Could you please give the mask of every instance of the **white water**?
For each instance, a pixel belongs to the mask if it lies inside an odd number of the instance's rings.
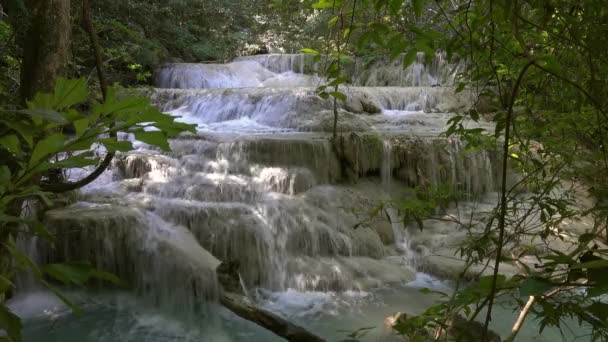
[[[427,248],[440,246],[439,240],[420,238],[415,247],[395,208],[387,208],[390,223],[383,214],[369,219],[380,200],[404,198],[415,187],[447,183],[455,189],[480,194],[493,191],[497,174],[491,152],[463,155],[460,141],[439,137],[452,113],[470,106],[470,94],[456,95],[451,87],[431,87],[440,78],[448,79],[445,60],[427,68],[419,62],[397,80],[384,77],[400,69],[390,65],[373,67],[362,87],[345,87],[349,99],[341,102],[339,126],[351,167],[345,171],[332,148],[328,134],[334,119],[331,103],[318,97],[313,90],[318,81],[301,55],[246,57],[225,65],[168,64],[158,72],[160,88],[153,96],[155,103],[163,110],[199,127],[199,134],[182,137],[171,142],[172,153],[163,154],[140,143],[137,151],[117,157],[111,169],[81,192],[78,204],[49,212],[45,218],[51,228],[67,235],[56,248],[40,243],[34,246],[43,262],[85,258],[129,281],[135,294],[87,294],[83,318],[43,311],[56,305],[38,292],[21,294],[11,305],[31,322],[26,334],[32,342],[48,333],[49,341],[200,341],[273,341],[274,336],[221,310],[214,303],[218,289],[214,271],[219,261],[238,261],[244,284],[263,306],[288,317],[330,339],[346,336],[336,330],[351,330],[370,325],[380,326],[368,339],[384,342],[391,332],[382,327],[384,317],[400,310],[417,313],[433,303],[434,298],[421,296],[416,289],[422,284],[445,290],[444,282],[416,273],[413,267]],[[46,332],[51,318],[59,318],[57,332]]]

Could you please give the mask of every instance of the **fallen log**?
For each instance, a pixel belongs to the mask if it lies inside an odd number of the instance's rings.
[[[224,292],[221,297],[221,304],[237,315],[267,329],[291,342],[323,342],[326,341],[303,328],[288,321],[277,315],[253,305],[247,297],[237,294],[228,292]]]
[[[220,299],[220,303],[239,317],[252,322],[262,327],[291,342],[325,342],[325,340],[297,325],[271,312],[258,307],[246,296],[240,284],[240,279],[238,273],[238,264],[233,262],[219,264],[217,270],[218,278],[223,290]]]

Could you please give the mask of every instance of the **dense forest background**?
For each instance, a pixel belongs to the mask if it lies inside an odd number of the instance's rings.
[[[144,1],[140,0],[118,1],[103,0],[92,3],[91,12],[103,54],[102,58],[110,83],[119,82],[124,86],[152,84],[152,73],[159,64],[167,62],[226,62],[237,56],[268,52],[285,53],[299,52],[303,47],[319,47],[327,29],[328,14],[315,12],[311,6],[314,1],[257,1],[215,1],[178,0],[164,1]],[[7,1],[0,13],[0,92],[5,100],[10,100],[19,85],[19,71],[25,33],[27,29],[27,9],[20,0]],[[95,64],[93,56],[90,52],[87,34],[83,28],[81,3],[76,2],[71,5],[72,37],[70,48],[71,55],[68,76],[92,78]],[[8,18],[9,10],[13,14]]]

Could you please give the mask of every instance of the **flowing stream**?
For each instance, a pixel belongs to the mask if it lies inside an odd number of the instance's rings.
[[[473,211],[491,208],[498,175],[496,158],[491,152],[464,153],[460,141],[440,136],[452,114],[470,105],[471,94],[466,91],[456,94],[451,86],[457,67],[438,57],[429,67],[419,61],[405,71],[395,62],[351,69],[353,82],[343,89],[349,99],[339,102],[340,157],[329,140],[333,122],[332,102],[314,94],[320,78],[314,75],[315,66],[303,55],[264,55],[240,58],[229,64],[167,64],[158,71],[157,90],[151,95],[157,107],[199,127],[199,132],[171,141],[172,153],[163,153],[136,141],[136,151],[118,156],[109,171],[81,191],[75,204],[48,212],[45,219],[51,229],[66,236],[52,246],[40,241],[29,241],[29,249],[39,262],[86,259],[128,281],[129,290],[64,290],[84,310],[76,316],[48,292],[23,284],[10,306],[25,319],[25,341],[281,341],[275,335],[241,319],[216,304],[220,290],[214,270],[221,261],[237,262],[244,287],[259,304],[308,328],[333,342],[347,337],[347,332],[370,326],[376,327],[364,339],[370,341],[399,341],[384,324],[385,317],[398,311],[419,313],[437,298],[419,293],[421,286],[450,292],[450,280],[461,265],[448,262],[457,242],[464,237],[452,223],[432,221],[422,234],[415,225],[405,227],[389,201],[410,197],[415,187],[442,186],[477,195],[480,200],[448,211],[469,217]],[[494,328],[505,334],[514,320],[512,312],[500,312],[507,319],[495,319]],[[552,341],[558,337],[550,332],[538,337],[532,328],[522,332],[523,340]],[[70,176],[77,177],[82,172],[74,169]]]

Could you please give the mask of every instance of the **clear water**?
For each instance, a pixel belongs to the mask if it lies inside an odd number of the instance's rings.
[[[214,306],[208,309],[213,313],[192,317],[180,317],[148,306],[145,301],[123,292],[101,293],[70,293],[71,298],[80,298],[82,313],[78,315],[72,313],[48,292],[33,292],[11,301],[11,307],[25,318],[24,342],[109,342],[113,341],[136,342],[193,342],[197,341],[240,342],[271,342],[283,340],[268,331],[238,317],[220,306]],[[386,317],[399,311],[416,314],[435,303],[437,297],[420,293],[419,289],[425,287],[449,292],[449,284],[420,273],[415,281],[399,288],[381,289],[371,292],[347,292],[339,294],[328,292],[298,292],[293,290],[277,293],[260,293],[262,306],[303,326],[330,341],[338,341],[346,338],[349,333],[360,328],[373,327],[361,340],[370,342],[400,341],[384,323]],[[559,331],[548,329],[539,335],[534,321],[528,319],[518,338],[519,341],[532,341],[549,342],[562,340]],[[503,336],[507,335],[517,315],[498,305],[492,328]],[[574,341],[577,333],[566,330],[565,341]],[[583,337],[576,341],[587,341]]]

